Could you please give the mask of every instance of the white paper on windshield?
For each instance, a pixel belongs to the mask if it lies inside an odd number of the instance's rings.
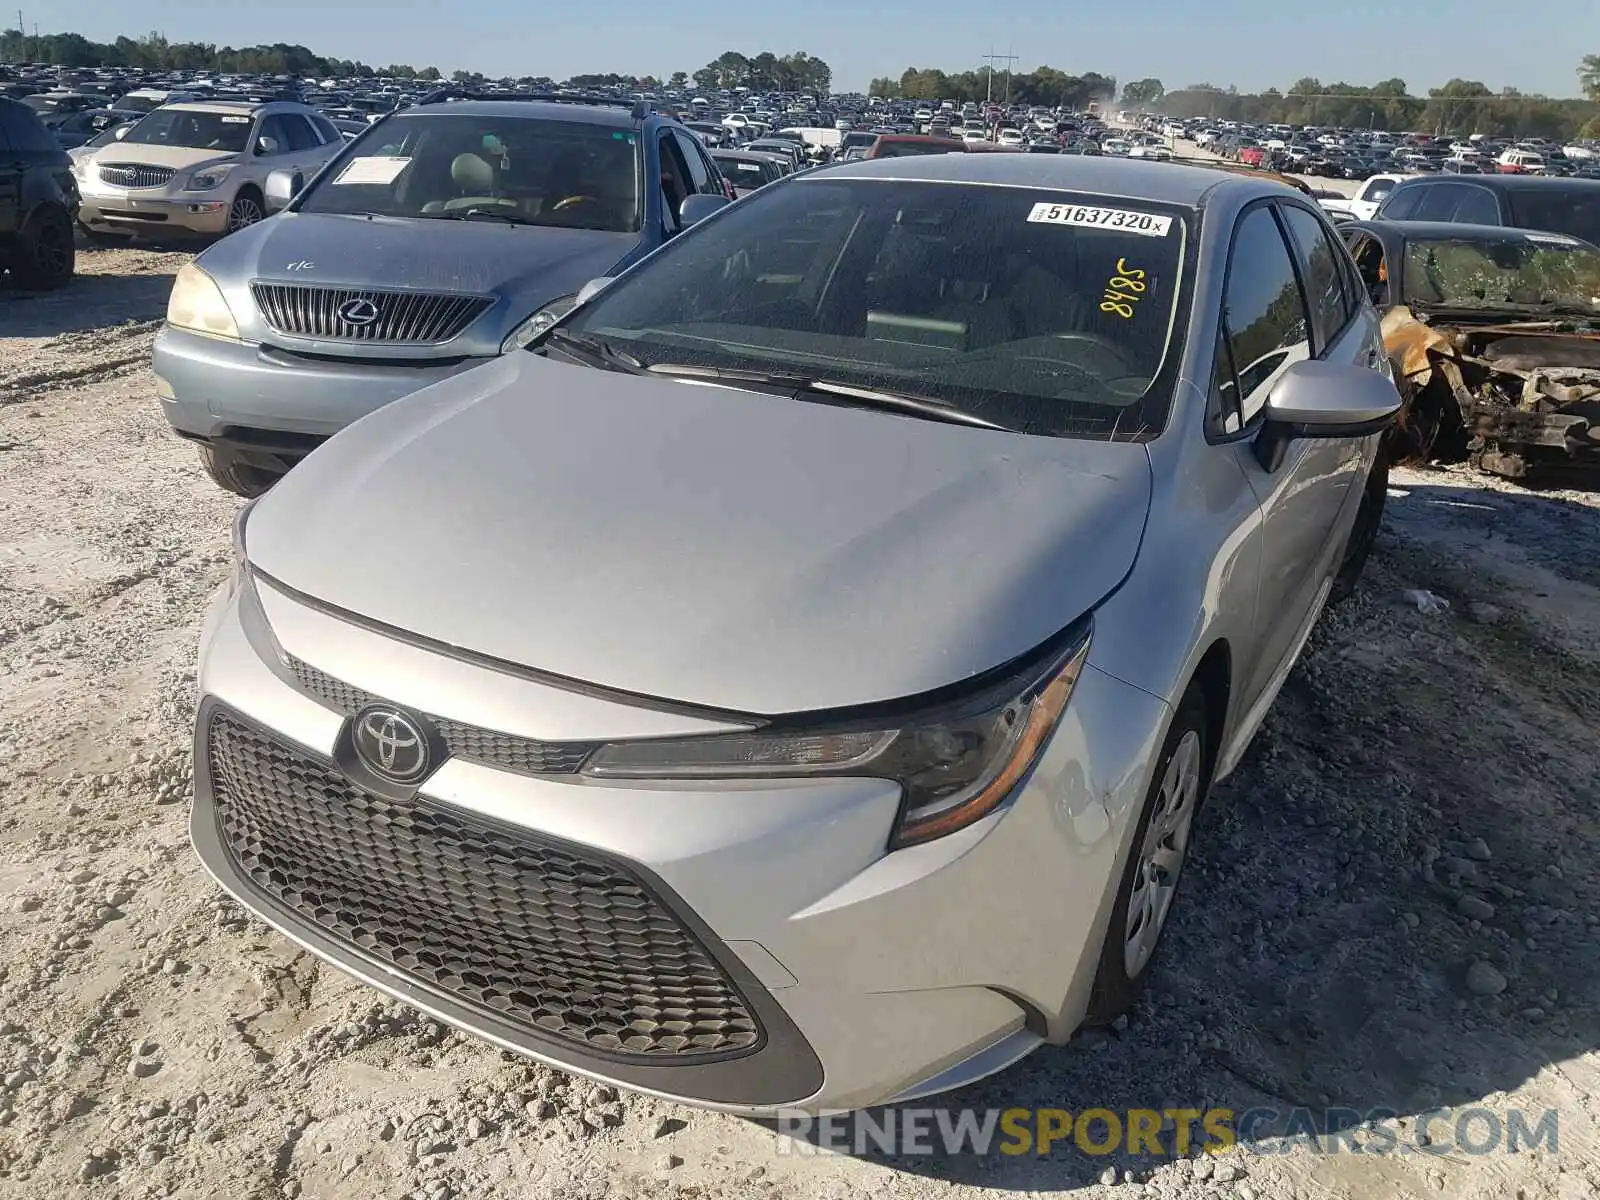
[[[410,157],[386,156],[361,156],[350,159],[332,183],[337,184],[391,184],[409,164]]]
[[[1529,232],[1525,236],[1531,242],[1568,246],[1581,244],[1578,239],[1567,235],[1541,232]]]
[[[233,116],[225,115],[220,118],[222,124],[250,124],[251,118],[247,116]]]
[[[1040,202],[1033,206],[1027,218],[1029,222],[1101,228],[1150,237],[1161,237],[1167,235],[1171,228],[1172,218],[1150,213],[1108,208]]]

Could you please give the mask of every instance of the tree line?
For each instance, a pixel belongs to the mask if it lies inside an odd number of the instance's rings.
[[[1273,87],[1255,94],[1201,82],[1168,93],[1158,79],[1139,80],[1124,87],[1121,102],[1179,118],[1206,117],[1257,124],[1275,123],[1466,135],[1474,133],[1507,137],[1600,138],[1600,54],[1584,57],[1577,73],[1584,99],[1559,99],[1523,93],[1511,87],[1494,90],[1479,80],[1453,79],[1421,96],[1413,96],[1402,78],[1392,78],[1367,86],[1302,77],[1283,92]]]
[[[409,64],[371,65],[360,61],[321,56],[303,45],[279,43],[235,49],[206,42],[172,42],[157,32],[138,38],[121,36],[108,43],[94,42],[78,33],[55,33],[32,37],[11,28],[0,33],[0,62],[33,62],[68,68],[108,67],[157,71],[207,71],[229,74],[444,80],[444,73],[436,66],[415,67]],[[831,70],[826,62],[802,50],[779,56],[767,50],[751,56],[728,50],[691,76],[701,89],[747,87],[752,89],[826,93],[831,83]],[[575,75],[568,83],[581,87],[660,87],[657,78],[606,73]],[[485,82],[482,73],[456,70],[449,77],[460,84]],[[691,75],[680,70],[670,75],[669,86],[686,87]],[[518,83],[550,83],[546,78],[524,77]]]
[[[1071,74],[1045,65],[1029,72],[991,71],[983,68],[952,73],[937,69],[908,67],[897,80],[887,77],[876,78],[871,81],[868,94],[887,98],[934,102],[949,99],[958,103],[1009,100],[1016,103],[1061,106],[1078,109],[1095,100],[1109,100],[1118,93],[1116,78],[1093,72]]]

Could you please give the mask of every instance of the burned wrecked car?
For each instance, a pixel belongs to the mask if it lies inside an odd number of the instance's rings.
[[[1549,465],[1585,462],[1600,468],[1600,248],[1569,235],[1505,227],[1426,222],[1356,221],[1340,229],[1383,320],[1384,337],[1405,404],[1392,443],[1396,461],[1470,461],[1488,472],[1521,479]]]

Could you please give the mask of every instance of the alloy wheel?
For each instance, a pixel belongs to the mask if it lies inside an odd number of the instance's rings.
[[[1201,746],[1199,734],[1192,729],[1186,732],[1174,749],[1161,782],[1139,854],[1138,862],[1128,903],[1124,945],[1124,967],[1127,979],[1136,979],[1150,961],[1171,908],[1190,839],[1200,790]]]
[[[257,223],[264,218],[264,211],[252,196],[242,195],[235,198],[229,210],[227,228],[230,233]]]

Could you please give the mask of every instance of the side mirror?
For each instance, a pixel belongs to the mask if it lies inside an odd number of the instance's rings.
[[[269,172],[265,184],[265,206],[269,212],[282,211],[304,188],[304,178],[300,171],[288,169],[280,169]]]
[[[730,201],[727,196],[696,193],[685,198],[680,207],[679,214],[680,227],[685,229],[704,220],[728,205]]]
[[[279,148],[277,140],[270,136],[264,135],[256,139],[254,153],[259,156],[268,156],[276,154]]]
[[[600,277],[589,281],[580,289],[576,296],[575,307],[585,304],[607,286],[612,281],[612,277]]]
[[[1402,400],[1391,378],[1368,367],[1308,360],[1291,364],[1271,387],[1263,411],[1264,422],[1253,445],[1258,462],[1268,472],[1279,469],[1289,443],[1298,438],[1353,438],[1381,432],[1394,421]]]
[[[126,124],[116,127],[113,131],[113,139],[119,141],[124,139],[133,126],[132,124]]]

